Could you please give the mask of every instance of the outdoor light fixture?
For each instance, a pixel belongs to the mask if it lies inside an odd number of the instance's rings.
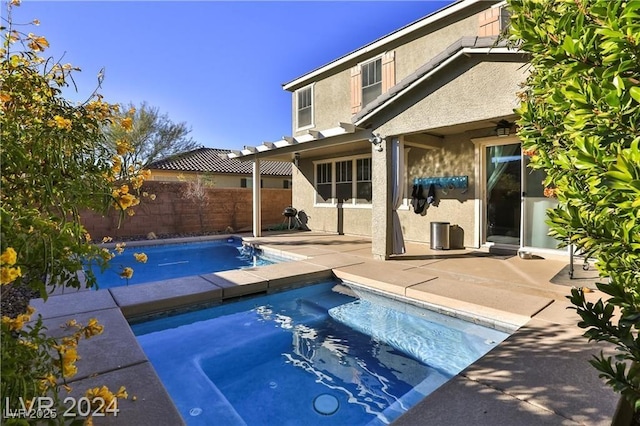
[[[509,136],[512,124],[505,120],[500,120],[497,124],[495,131],[497,136],[500,137],[504,137]]]
[[[382,138],[381,138],[380,134],[371,134],[373,135],[369,138],[369,142],[373,145],[375,150],[379,152],[383,152],[383,146],[382,144],[384,139]]]
[[[296,166],[294,167],[298,167],[300,158],[300,154],[299,153],[295,153],[294,155],[293,164]]]

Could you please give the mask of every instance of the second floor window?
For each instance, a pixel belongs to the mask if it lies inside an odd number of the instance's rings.
[[[312,99],[313,95],[312,86],[311,86],[301,89],[296,92],[296,97],[297,129],[312,126],[313,122],[313,106]]]
[[[362,64],[361,76],[362,82],[362,105],[366,105],[378,97],[382,92],[382,59],[379,58],[368,63]]]

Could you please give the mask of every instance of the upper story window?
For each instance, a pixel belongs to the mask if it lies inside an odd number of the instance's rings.
[[[373,59],[361,63],[351,69],[351,110],[352,114],[358,113],[363,107],[376,99],[381,94],[386,92],[395,85],[395,51],[389,51]]]
[[[316,204],[321,204],[334,205],[338,203],[345,205],[370,204],[372,199],[371,168],[371,157],[365,156],[357,156],[316,163],[315,170]]]
[[[297,91],[296,92],[296,128],[298,129],[312,127],[313,125],[313,86],[308,86]]]
[[[365,105],[377,98],[382,92],[382,58],[379,58],[362,65],[361,75],[362,83],[362,103]]]

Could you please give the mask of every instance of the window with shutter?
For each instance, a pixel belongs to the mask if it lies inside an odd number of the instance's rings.
[[[351,108],[352,114],[358,113],[362,108],[395,85],[395,55],[392,50],[370,61],[362,63],[351,69]]]
[[[478,36],[483,37],[494,36],[498,36],[509,26],[511,12],[503,5],[492,7],[479,13],[479,19]]]

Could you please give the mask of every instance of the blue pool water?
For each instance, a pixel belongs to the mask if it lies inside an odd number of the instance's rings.
[[[345,294],[344,286],[332,281],[306,287],[132,325],[137,338],[188,425],[367,425],[388,424],[507,337],[504,333],[374,295],[365,295],[360,298]]]
[[[275,262],[261,256],[255,256],[241,253],[242,241],[239,237],[202,242],[131,247],[125,246],[124,252],[115,256],[110,263],[110,268],[101,273],[99,270],[95,271],[99,289],[109,288],[143,283],[222,271],[270,264]],[[128,281],[119,275],[124,267],[132,267],[135,273]],[[146,263],[137,262],[134,257],[134,253],[145,253],[148,258]]]

